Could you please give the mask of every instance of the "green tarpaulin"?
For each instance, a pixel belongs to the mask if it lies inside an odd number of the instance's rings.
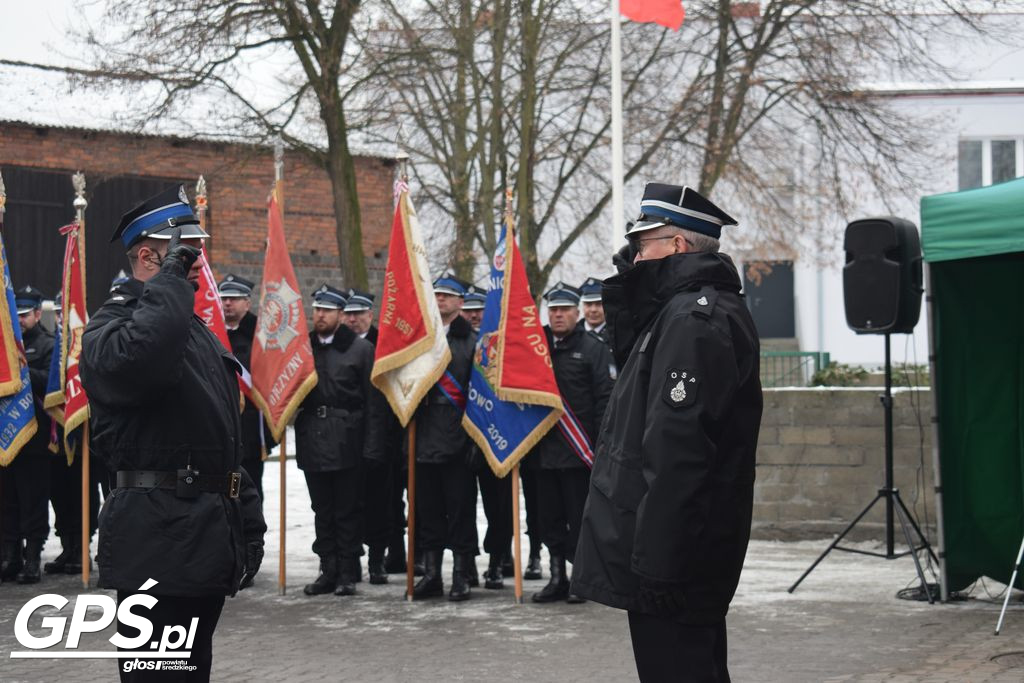
[[[976,190],[925,197],[921,202],[922,241],[929,268],[935,375],[933,379],[937,402],[945,574],[948,590],[961,590],[983,575],[1008,583],[1024,531],[1024,275],[1024,179]],[[1024,576],[1015,583],[1024,589]]]

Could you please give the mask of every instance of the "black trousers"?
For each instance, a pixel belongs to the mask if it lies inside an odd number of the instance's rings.
[[[324,472],[304,472],[314,515],[316,537],[312,546],[313,552],[322,558],[329,557],[355,558],[362,556],[362,528],[360,510],[362,476],[359,468],[350,468],[345,470]]]
[[[261,500],[264,500],[264,494],[262,482],[265,464],[260,455],[258,454],[254,457],[243,459],[240,464],[246,471],[254,483]]]
[[[81,512],[82,490],[81,485],[82,465],[80,452],[76,452],[72,465],[67,464],[66,456],[62,453],[50,456],[50,503],[54,511],[54,526],[55,534],[62,539],[62,546],[69,547],[80,540],[81,530]],[[95,477],[90,476],[89,503],[90,533],[95,533],[97,526],[97,518],[100,505],[100,490]],[[95,458],[90,458],[90,475],[95,467]]]
[[[536,552],[539,556],[542,540],[538,497],[535,468],[527,469],[520,466],[520,474],[525,504],[526,520],[526,534],[530,543],[530,553]]]
[[[542,540],[553,556],[561,556],[573,561],[581,524],[584,505],[588,494],[590,471],[584,467],[561,469],[536,469],[536,475],[541,523]]]
[[[725,620],[712,624],[681,624],[671,618],[654,616],[630,611],[628,615],[630,632],[639,679],[643,683],[729,683],[730,679],[727,667],[727,641]]]
[[[483,542],[483,549],[489,555],[502,557],[509,552],[513,531],[512,508],[512,487],[511,476],[500,479],[488,468],[477,473],[477,479],[487,523],[487,529]]]
[[[45,542],[49,534],[49,502],[50,464],[53,454],[34,437],[0,474],[2,481],[2,520],[3,538],[7,541],[31,540]]]
[[[416,463],[416,484],[417,538],[416,547],[425,551],[441,551],[447,547],[457,554],[478,555],[476,524],[476,477],[467,463]]]
[[[226,599],[222,596],[196,597],[164,596],[153,595],[159,599],[151,611],[138,606],[132,609],[133,614],[149,619],[153,626],[153,632],[150,641],[137,648],[128,651],[151,652],[150,642],[161,640],[166,626],[181,626],[188,630],[193,618],[198,618],[195,634],[187,664],[196,666],[196,671],[134,669],[135,659],[117,659],[121,681],[128,683],[151,681],[177,681],[193,683],[209,682],[213,652],[213,636]],[[126,638],[138,637],[141,631],[118,621],[117,632]],[[117,595],[118,604],[139,592],[118,590]],[[155,661],[146,659],[137,661],[145,663]],[[170,655],[169,660],[180,659]]]
[[[393,524],[393,510],[392,489],[394,482],[393,469],[391,465],[367,458],[363,465],[364,472],[362,492],[362,514],[364,526],[364,543],[371,548],[379,548],[382,553],[391,537]]]

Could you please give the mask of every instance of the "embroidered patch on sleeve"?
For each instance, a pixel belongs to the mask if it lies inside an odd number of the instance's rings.
[[[666,375],[662,395],[665,402],[673,408],[680,408],[692,405],[695,401],[699,384],[698,380],[691,372],[684,369],[670,369]]]

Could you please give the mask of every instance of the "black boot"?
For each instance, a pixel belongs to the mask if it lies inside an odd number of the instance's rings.
[[[32,584],[40,582],[41,576],[41,552],[45,541],[35,540],[27,540],[25,548],[24,564],[21,572],[17,575],[17,582],[20,584]]]
[[[414,576],[425,576],[426,570],[424,557],[422,551],[417,549],[414,554]]]
[[[513,577],[515,570],[512,548],[510,547],[503,557],[501,567],[503,575],[509,577]]]
[[[566,576],[566,562],[564,557],[552,554],[550,566],[551,576],[548,584],[539,592],[532,595],[531,600],[537,603],[545,603],[564,600],[568,597],[570,584]]]
[[[47,562],[43,565],[43,571],[47,574],[61,574],[65,573],[68,562],[73,557],[75,544],[71,541],[66,542],[63,536],[60,537],[62,547],[62,551],[54,560]],[[81,570],[81,565],[79,561],[79,573]]]
[[[357,575],[361,573],[361,563],[358,557],[340,557],[338,560],[338,570],[337,585],[334,594],[338,596],[348,596],[356,594]]]
[[[471,571],[475,571],[475,565],[474,556],[466,554],[456,554],[454,557],[454,564],[451,587],[448,597],[449,601],[463,601],[467,600],[471,597],[470,582]]]
[[[540,552],[539,545],[535,546],[531,542],[531,549],[528,562],[523,575],[525,580],[539,580],[543,578],[541,569]]]
[[[2,548],[2,554],[0,554],[0,581],[13,581],[22,570],[24,553],[21,540],[15,541],[4,541]]]
[[[64,571],[65,574],[73,575],[82,574],[81,547],[80,541],[76,540],[72,551],[66,563]],[[91,569],[92,567],[91,556],[89,559]]]
[[[498,556],[491,554],[488,568],[484,574],[484,587],[487,589],[501,589],[504,587],[503,582],[503,565]]]
[[[388,572],[386,571],[384,558],[385,550],[384,546],[371,546],[369,550],[368,565],[369,583],[375,585],[382,585],[388,583]]]
[[[338,570],[336,558],[332,556],[321,558],[320,567],[320,574],[314,582],[305,586],[303,590],[304,593],[311,596],[331,593],[335,590],[337,583],[337,576]]]
[[[466,569],[468,585],[472,588],[480,587],[480,579],[474,556],[470,556],[470,560]]]
[[[586,602],[586,599],[575,593],[570,591],[566,598],[566,602],[570,604],[582,604]],[[571,587],[571,579],[570,581],[570,589]]]
[[[424,576],[415,584],[413,595],[414,599],[442,596],[444,592],[441,571],[443,556],[441,551],[427,551],[423,553],[424,567]]]
[[[386,557],[384,561],[384,568],[387,573],[392,574],[405,574],[407,561],[404,542],[404,534],[396,534],[392,539],[388,547]]]

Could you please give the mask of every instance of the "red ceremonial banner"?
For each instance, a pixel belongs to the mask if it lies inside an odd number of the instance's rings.
[[[685,11],[680,0],[620,0],[620,13],[633,21],[644,23],[655,23],[675,30],[679,29],[685,18]]]
[[[202,252],[202,267],[200,272],[199,287],[195,296],[194,312],[208,327],[220,341],[226,350],[232,350],[227,330],[222,304],[215,279],[211,268],[207,250],[204,244]],[[241,390],[248,400],[252,400],[251,387],[252,380],[250,373],[240,374],[239,382]]]
[[[393,222],[379,321],[379,331],[371,380],[385,396],[402,425],[407,424],[422,399],[443,373],[451,357],[437,305],[433,294],[417,217],[408,196],[408,188],[402,183],[399,187],[399,196]]]
[[[89,416],[88,399],[81,383],[79,364],[83,334],[88,318],[85,294],[85,241],[82,237],[82,227],[76,223],[61,228],[61,234],[67,234],[62,291],[61,378],[64,389],[64,430],[65,450],[70,461],[75,450],[67,442],[74,430],[86,422]]]
[[[498,396],[504,400],[534,403],[561,409],[560,393],[553,373],[551,357],[541,322],[538,308],[531,294],[524,264],[514,235],[510,232],[506,239],[506,268],[499,335],[506,341],[499,346],[497,390]]]
[[[305,397],[317,383],[317,379],[303,303],[285,239],[282,214],[275,189],[268,202],[268,235],[255,340],[251,354],[252,392],[254,401],[262,412],[275,439],[281,441],[288,423]]]

